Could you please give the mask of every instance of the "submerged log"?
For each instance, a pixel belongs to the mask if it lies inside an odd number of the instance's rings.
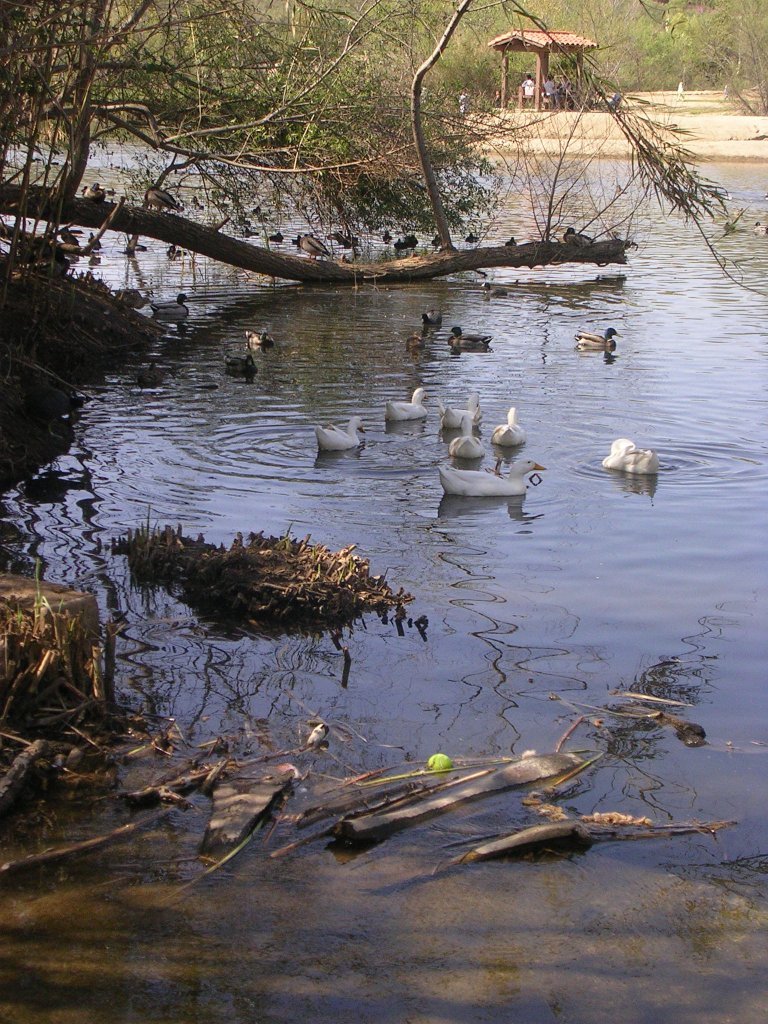
[[[467,863],[512,855],[521,855],[538,850],[580,847],[585,848],[592,844],[592,836],[585,826],[574,820],[533,826],[496,840],[481,844],[461,856],[456,863]]]
[[[459,804],[501,792],[508,789],[577,770],[586,763],[574,754],[560,753],[525,757],[514,763],[434,793],[404,799],[393,809],[345,817],[335,826],[334,833],[338,838],[358,843],[382,840],[400,830],[451,809]]]
[[[14,760],[5,775],[0,781],[0,816],[4,814],[12,807],[38,762],[50,754],[50,745],[44,740],[37,740],[24,749]]]
[[[212,815],[201,844],[201,852],[207,854],[218,854],[239,844],[271,810],[275,803],[291,786],[295,777],[294,769],[290,768],[274,774],[266,775],[258,779],[234,779],[223,783],[214,788]]]

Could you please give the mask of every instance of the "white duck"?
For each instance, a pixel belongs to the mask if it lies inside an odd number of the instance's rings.
[[[464,411],[461,424],[462,434],[450,442],[449,453],[452,457],[463,459],[480,459],[486,454],[482,443],[473,435],[473,420],[470,412]]]
[[[526,442],[527,437],[526,432],[518,422],[516,408],[512,406],[507,413],[507,423],[497,426],[492,433],[491,440],[492,444],[508,447],[518,446]]]
[[[385,415],[385,421],[402,421],[422,419],[427,416],[427,411],[423,404],[426,395],[424,387],[415,388],[410,402],[398,401],[390,401],[386,402]]]
[[[315,430],[319,451],[340,451],[350,449],[358,446],[362,439],[358,436],[360,432],[365,432],[361,417],[353,415],[348,422],[346,428],[331,424],[326,427],[316,426]]]
[[[507,476],[498,475],[494,472],[475,470],[464,470],[441,466],[439,468],[440,480],[445,494],[468,496],[514,496],[524,494],[527,488],[525,477],[529,474],[544,470],[543,466],[531,460],[525,460],[511,466]]]
[[[473,424],[478,427],[481,422],[483,415],[479,402],[479,394],[475,392],[469,393],[466,409],[455,409],[449,406],[444,405],[442,401],[438,399],[438,406],[441,416],[441,429],[457,429],[461,427],[463,415],[467,412],[471,413],[473,420]]]
[[[603,468],[634,474],[656,474],[659,470],[659,460],[656,452],[649,449],[638,449],[632,440],[620,438],[612,442],[610,454],[602,462]]]
[[[152,311],[154,317],[161,320],[172,321],[184,320],[189,315],[189,309],[185,304],[187,297],[185,293],[179,293],[174,302],[156,303],[150,303]]]

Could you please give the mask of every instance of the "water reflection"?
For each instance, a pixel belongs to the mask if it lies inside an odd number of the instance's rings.
[[[758,922],[742,904],[735,936],[728,885],[758,901],[766,886],[757,853],[766,843],[766,825],[752,804],[762,782],[762,759],[738,754],[767,738],[756,714],[764,688],[765,554],[765,315],[699,254],[685,230],[664,223],[622,279],[584,278],[585,270],[515,273],[509,298],[488,302],[462,279],[384,290],[255,286],[250,278],[154,247],[128,262],[106,235],[100,269],[112,282],[163,297],[190,294],[190,319],[158,340],[152,355],[178,373],[169,387],[140,394],[134,366],[108,379],[104,402],[89,403],[75,429],[74,453],[5,497],[3,563],[30,571],[37,556],[54,578],[89,581],[105,614],[126,622],[118,650],[118,684],[125,701],[148,715],[176,717],[192,758],[218,732],[230,733],[237,752],[290,748],[313,714],[334,724],[332,743],[304,784],[446,752],[490,756],[531,747],[549,751],[581,713],[589,716],[571,742],[605,754],[560,800],[570,815],[602,809],[644,812],[659,820],[737,818],[740,825],[711,839],[603,846],[571,864],[479,866],[470,873],[436,877],[400,900],[404,879],[424,875],[461,831],[477,835],[535,821],[515,794],[404,835],[346,869],[316,846],[272,862],[258,838],[235,862],[168,911],[158,901],[170,879],[191,877],[207,803],[173,813],[145,837],[87,865],[18,883],[6,919],[6,1017],[24,1024],[53,1013],[98,1024],[132,1020],[136,1013],[177,1021],[289,1021],[306,1011],[340,1021],[431,1016],[466,1021],[549,1020],[553,1014],[598,1023],[620,999],[629,1023],[648,1024],[674,1012],[675,1020],[725,1022],[724,984],[742,1022],[763,1020],[755,979],[767,962]],[[181,521],[186,531],[228,544],[239,529],[305,535],[336,549],[353,543],[374,571],[415,595],[404,623],[368,617],[345,633],[350,672],[329,636],[286,635],[202,618],[166,589],[139,588],[107,542],[132,525]],[[504,421],[510,403],[519,408],[535,459],[548,467],[545,484],[523,498],[478,499],[443,496],[437,474],[451,436],[440,432],[436,400],[479,391],[487,424]],[[616,689],[691,704],[712,745],[690,750],[650,717],[622,719]],[[417,363],[403,345],[428,307],[442,308],[445,323],[482,324],[495,341],[483,359],[451,357],[443,328],[430,329]],[[658,449],[663,468],[655,478],[605,472],[599,462],[618,435]],[[224,376],[225,355],[243,349],[246,328],[273,332],[278,347],[258,356],[258,375],[251,385]],[[318,454],[313,425],[355,414],[366,422],[365,444],[349,452]],[[576,329],[620,322],[621,356],[611,364],[573,352]],[[385,401],[407,398],[418,385],[429,394],[427,421],[384,424]],[[91,827],[71,809],[46,825],[46,843]],[[108,800],[96,808],[98,832],[122,822],[121,811]],[[741,238],[755,277],[764,278],[768,252]],[[35,969],[36,989],[19,992],[20,967]],[[685,259],[686,289],[668,273],[671,261]],[[738,360],[725,329],[740,323]],[[155,761],[120,770],[156,775]],[[430,621],[426,633],[408,624],[422,614]],[[62,997],[61,972],[73,981]]]

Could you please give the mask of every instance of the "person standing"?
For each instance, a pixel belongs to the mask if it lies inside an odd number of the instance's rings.
[[[526,75],[526,76],[522,84],[522,94],[524,105],[533,102],[535,95],[535,81],[530,73]]]

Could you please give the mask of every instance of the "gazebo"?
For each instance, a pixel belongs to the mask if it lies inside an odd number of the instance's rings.
[[[506,109],[509,93],[509,54],[515,52],[533,52],[536,56],[534,107],[539,112],[542,108],[542,86],[548,74],[550,53],[576,54],[577,72],[580,84],[584,51],[597,48],[597,43],[587,38],[571,32],[519,29],[502,34],[491,40],[488,45],[502,53],[501,107]]]

